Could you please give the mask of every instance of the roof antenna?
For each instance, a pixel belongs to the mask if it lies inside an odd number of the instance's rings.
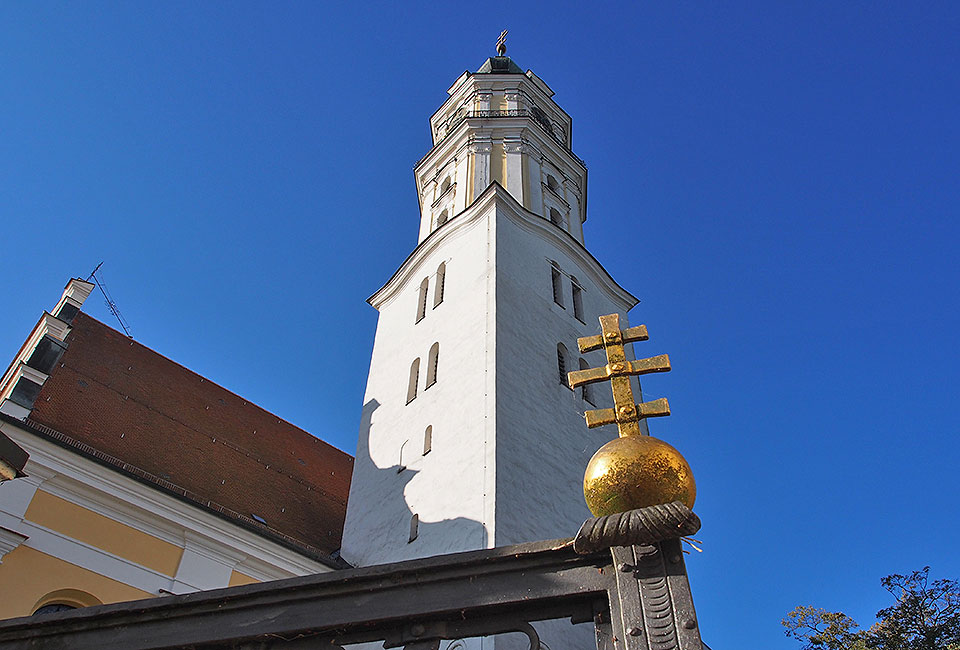
[[[104,263],[102,260],[91,273],[86,280],[89,281],[92,279],[103,295],[107,308],[117,319],[124,332],[129,338],[133,338],[128,326],[125,320],[122,316],[116,304],[112,299],[107,290],[101,278],[97,277],[96,274]]]

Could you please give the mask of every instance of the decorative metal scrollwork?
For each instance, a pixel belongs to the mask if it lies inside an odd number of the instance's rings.
[[[643,508],[585,520],[574,540],[574,548],[577,553],[586,554],[614,546],[647,545],[665,540],[695,534],[701,527],[700,518],[685,505],[677,501],[671,503]]]

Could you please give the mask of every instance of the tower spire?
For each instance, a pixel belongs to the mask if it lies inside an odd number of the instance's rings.
[[[505,42],[508,32],[505,28],[501,33],[498,39],[496,47],[497,55],[502,57],[506,55],[506,46]]]

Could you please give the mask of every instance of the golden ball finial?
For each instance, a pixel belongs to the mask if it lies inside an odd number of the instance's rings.
[[[583,486],[585,499],[591,512],[598,517],[644,507],[679,501],[692,509],[696,495],[696,488],[692,471],[680,452],[664,441],[645,435],[631,435],[612,440],[599,449],[589,462],[585,473]]]

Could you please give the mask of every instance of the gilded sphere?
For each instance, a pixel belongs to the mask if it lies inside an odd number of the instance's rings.
[[[686,460],[674,447],[658,439],[644,435],[633,435],[615,439],[601,447],[589,461],[584,477],[584,494],[587,505],[594,516],[602,516],[644,507],[679,501],[692,508],[696,497],[696,488],[692,472]]]

